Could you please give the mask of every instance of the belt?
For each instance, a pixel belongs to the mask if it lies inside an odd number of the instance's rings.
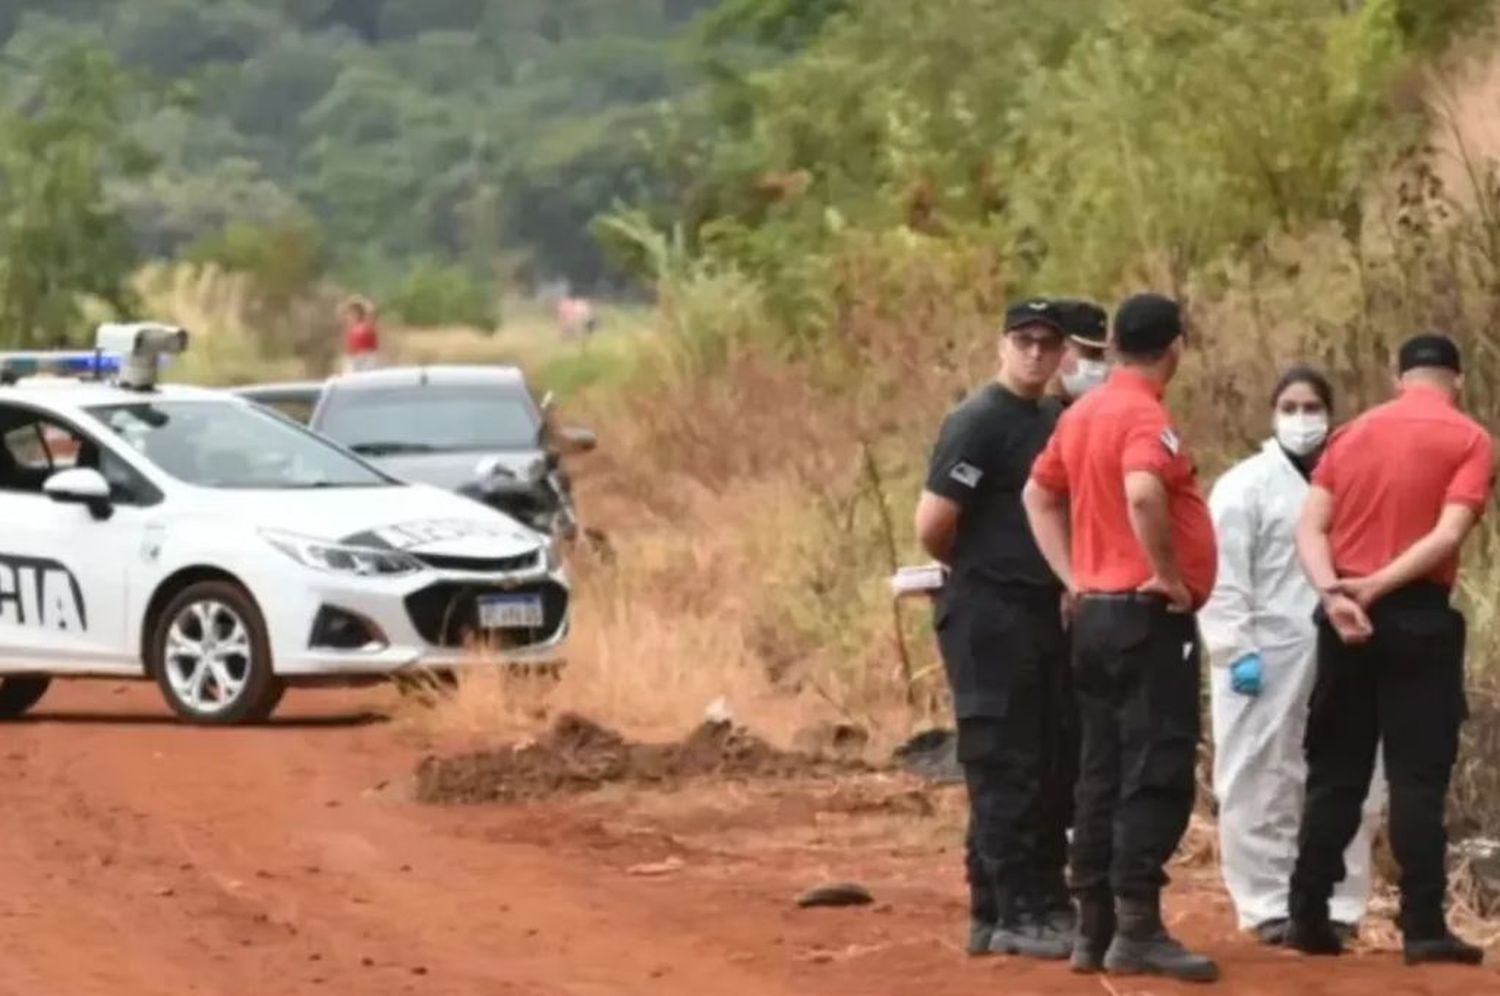
[[[1431,581],[1418,581],[1390,592],[1370,606],[1371,611],[1386,609],[1403,609],[1424,610],[1450,607],[1451,591],[1447,586]]]
[[[1167,603],[1166,597],[1160,594],[1148,592],[1083,592],[1078,597],[1078,601],[1094,601],[1154,605],[1163,605]]]
[[[1063,590],[1061,586],[1049,586],[1012,582],[993,581],[976,574],[962,574],[953,579],[952,590],[1037,603],[1059,604]]]

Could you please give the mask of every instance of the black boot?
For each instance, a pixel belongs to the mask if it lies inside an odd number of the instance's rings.
[[[1103,969],[1105,955],[1114,937],[1116,924],[1113,900],[1109,895],[1082,897],[1078,904],[1078,925],[1071,958],[1071,967],[1074,972],[1086,974],[1099,972]]]
[[[1067,959],[1071,951],[1071,943],[1049,923],[1038,902],[1024,894],[1001,888],[996,890],[1000,898],[1000,916],[991,936],[990,949],[993,953],[1014,955],[1051,960]]]
[[[1339,933],[1330,921],[1327,900],[1318,901],[1294,892],[1289,903],[1290,916],[1285,930],[1284,945],[1306,954],[1316,956],[1337,956],[1343,953],[1343,942]]]
[[[1469,944],[1446,931],[1443,937],[1418,940],[1405,939],[1404,944],[1404,960],[1407,965],[1426,963],[1446,963],[1466,965],[1480,965],[1483,961],[1484,953],[1481,948]]]
[[[1104,959],[1105,970],[1114,974],[1145,974],[1160,975],[1184,981],[1211,982],[1218,978],[1218,968],[1211,959],[1190,952],[1169,935],[1160,918],[1159,901],[1122,898],[1116,900],[1117,931]]]
[[[1288,921],[1286,917],[1278,917],[1259,923],[1252,930],[1260,943],[1269,946],[1282,946],[1285,941],[1287,931]]]
[[[1075,940],[1078,927],[1078,913],[1065,885],[1060,878],[1045,882],[1040,890],[1042,910],[1045,918],[1051,929],[1061,934],[1071,949]]]
[[[970,870],[970,882],[969,923],[966,950],[970,956],[984,956],[990,954],[990,942],[997,918],[993,876],[975,870]]]

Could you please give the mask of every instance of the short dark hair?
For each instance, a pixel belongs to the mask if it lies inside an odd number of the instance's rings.
[[[1270,403],[1273,408],[1282,394],[1290,387],[1296,384],[1306,384],[1316,393],[1326,408],[1332,411],[1334,406],[1332,385],[1321,371],[1309,365],[1299,364],[1289,368],[1280,375],[1270,396]]]
[[[1180,304],[1173,299],[1154,293],[1139,293],[1127,299],[1116,312],[1114,320],[1114,347],[1122,357],[1139,360],[1154,360],[1163,356],[1184,331]]]

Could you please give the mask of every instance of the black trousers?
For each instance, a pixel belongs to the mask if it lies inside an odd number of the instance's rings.
[[[1074,681],[1082,730],[1081,761],[1071,855],[1072,889],[1080,898],[1098,900],[1114,895],[1153,901],[1167,881],[1164,868],[1186,829],[1195,794],[1195,766],[1200,727],[1200,646],[1194,616],[1169,612],[1163,599],[1124,594],[1084,597],[1079,603],[1073,630]]]
[[[1436,939],[1445,933],[1446,854],[1445,801],[1458,746],[1460,728],[1467,715],[1463,676],[1466,623],[1461,613],[1449,606],[1447,590],[1435,585],[1418,585],[1396,592],[1370,608],[1373,637],[1363,645],[1346,645],[1318,613],[1318,671],[1310,701],[1305,746],[1308,768],[1305,809],[1299,837],[1299,853],[1291,881],[1291,912],[1300,916],[1326,917],[1330,890],[1346,875],[1342,855],[1359,824],[1361,805],[1372,777],[1377,743],[1382,743],[1390,796],[1389,826],[1392,849],[1401,868],[1401,929],[1410,940]]]
[[[1068,666],[1068,641],[1061,622],[1058,593],[1048,590],[967,584],[946,591],[938,615],[938,635],[958,714],[958,758],[964,769],[970,809],[966,848],[966,870],[974,919],[992,923],[1011,909],[1049,907],[1065,901],[1066,832],[1072,821],[1072,792],[1077,766],[1077,724]]]

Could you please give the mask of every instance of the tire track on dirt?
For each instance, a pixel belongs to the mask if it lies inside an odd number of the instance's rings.
[[[409,766],[414,752],[397,745],[388,727],[290,726],[251,730],[199,730],[152,720],[159,708],[145,687],[118,694],[105,685],[57,687],[32,721],[5,728],[10,747],[0,767],[11,793],[0,820],[0,863],[8,869],[2,910],[27,938],[0,962],[0,992],[46,992],[66,996],[180,993],[251,996],[275,979],[277,992],[588,995],[648,991],[667,967],[681,990],[770,995],[780,991],[668,936],[641,937],[633,897],[606,889],[540,846],[498,846],[445,833],[421,810],[364,790]],[[325,710],[331,700],[321,695],[308,701]]]

